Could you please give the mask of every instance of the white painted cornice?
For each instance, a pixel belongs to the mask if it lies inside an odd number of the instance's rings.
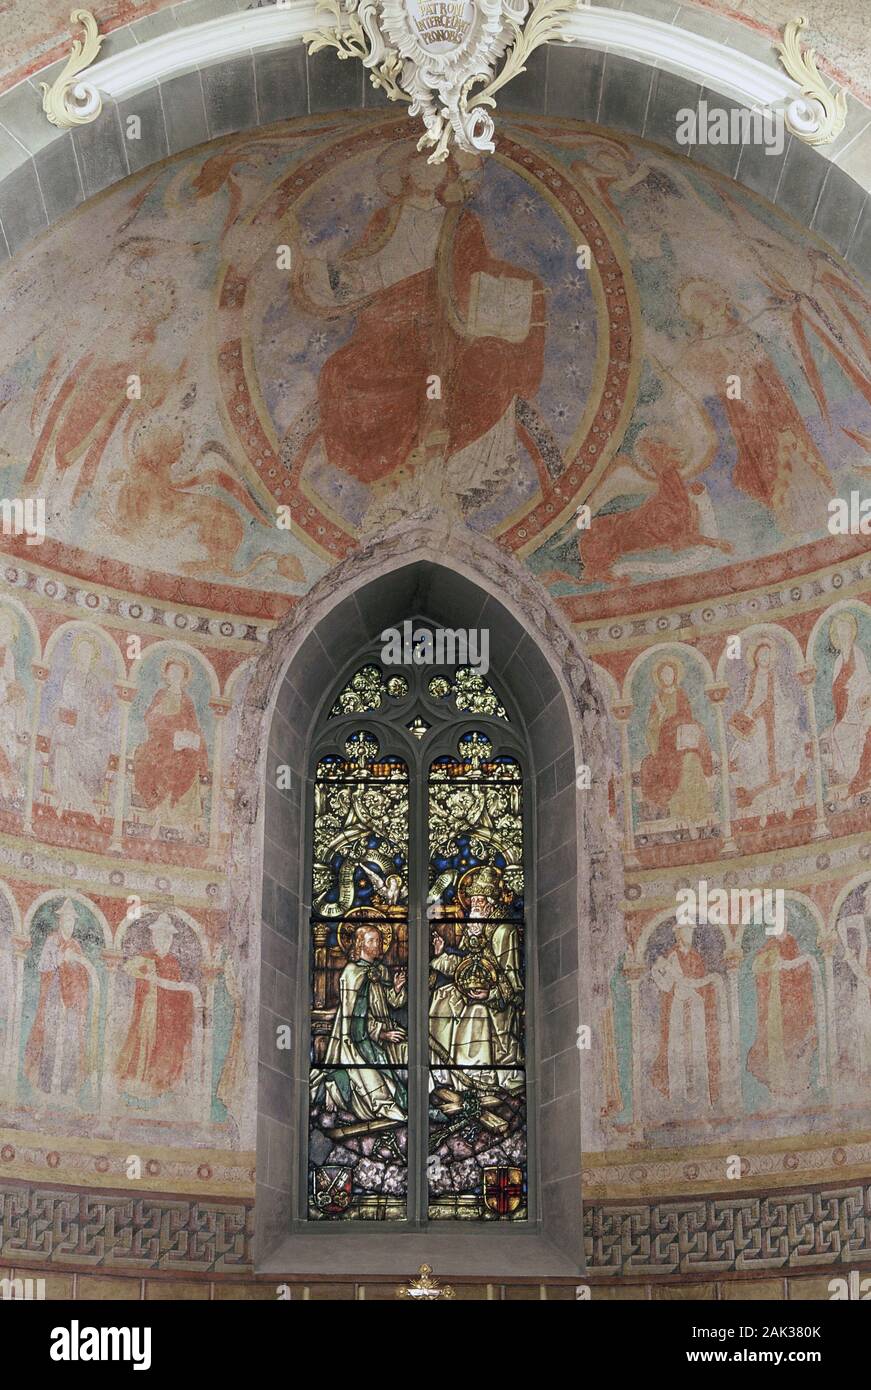
[[[754,107],[774,105],[793,99],[799,94],[799,86],[778,66],[769,66],[752,57],[705,36],[628,11],[584,7],[569,18],[564,29],[573,42],[588,48],[613,52],[640,62],[677,71],[702,85]]]
[[[318,17],[314,0],[289,0],[286,4],[226,15],[216,19],[174,30],[94,63],[83,76],[107,96],[119,101],[153,84],[197,67],[205,67],[260,50],[285,46],[299,41],[303,33],[317,27]]]
[[[638,14],[604,8],[582,8],[566,22],[566,33],[573,44],[596,50],[605,50],[683,74],[706,87],[753,107],[777,106],[798,96],[800,88],[785,72],[706,37]],[[313,0],[289,0],[286,4],[226,15],[220,18],[175,30],[94,63],[82,76],[106,96],[120,101],[152,85],[193,68],[214,65],[248,53],[298,43],[304,33],[318,27],[319,17]]]

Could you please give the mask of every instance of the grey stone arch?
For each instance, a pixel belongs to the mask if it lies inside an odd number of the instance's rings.
[[[201,65],[148,86],[119,103],[108,98],[97,122],[62,132],[49,125],[41,109],[40,78],[55,76],[57,65],[22,82],[0,96],[0,261],[18,253],[29,241],[92,196],[157,162],[219,138],[264,127],[302,115],[383,108],[402,115],[404,111],[371,86],[361,62],[339,60],[327,49],[311,56],[299,43]],[[515,115],[534,114],[573,119],[644,138],[752,190],[816,233],[825,243],[871,281],[871,192],[836,163],[841,147],[849,146],[852,167],[863,170],[871,150],[871,122],[863,127],[862,109],[851,99],[850,125],[834,146],[818,149],[789,136],[781,154],[772,156],[758,146],[681,146],[676,143],[677,112],[701,101],[731,110],[741,104],[677,72],[616,53],[557,43],[545,45],[531,54],[525,71],[498,93],[497,125]],[[105,46],[106,53],[134,44],[136,24],[113,31]],[[131,114],[142,118],[142,136],[136,143],[124,139],[125,122]]]
[[[256,666],[243,699],[235,778],[237,793],[231,856],[231,926],[247,964],[246,1052],[258,1075],[251,1122],[256,1129],[255,1262],[259,1271],[289,1274],[343,1269],[351,1275],[406,1273],[425,1260],[444,1272],[484,1276],[510,1267],[513,1274],[545,1277],[580,1273],[583,1268],[581,1181],[584,1117],[596,1100],[598,1063],[591,1057],[582,1105],[578,1027],[592,1017],[601,933],[610,934],[619,915],[622,878],[614,830],[607,814],[607,784],[612,771],[603,698],[577,640],[550,599],[518,562],[464,526],[437,517],[401,524],[370,542],[320,580],[271,638],[269,651]],[[381,1233],[371,1225],[351,1230],[327,1224],[314,1230],[294,1221],[302,1089],[308,1079],[307,1016],[297,1006],[307,918],[303,875],[305,782],[309,774],[309,746],[321,701],[350,661],[384,630],[417,612],[440,626],[489,628],[493,678],[512,698],[524,722],[535,772],[535,957],[530,973],[534,981],[539,1220],[526,1229],[458,1228],[463,1223],[433,1223],[425,1233]],[[276,1027],[283,1022],[292,1026],[292,1048],[282,1052],[275,1047]],[[292,768],[290,790],[277,791],[275,771],[280,764]],[[578,765],[591,768],[592,788],[578,787]]]

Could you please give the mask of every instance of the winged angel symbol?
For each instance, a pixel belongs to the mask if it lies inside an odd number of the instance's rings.
[[[410,102],[410,115],[421,115],[426,128],[417,149],[433,146],[428,162],[439,163],[446,160],[452,138],[460,148],[470,153],[494,150],[494,124],[488,108],[495,107],[494,93],[522,71],[531,52],[544,42],[571,37],[562,31],[566,19],[584,0],[540,0],[530,8],[529,0],[318,0],[317,11],[329,13],[332,21],[324,29],[303,35],[311,53],[333,46],[341,59],[359,58],[369,71],[372,84],[385,92],[390,99]],[[505,57],[500,71],[493,75],[494,66]]]

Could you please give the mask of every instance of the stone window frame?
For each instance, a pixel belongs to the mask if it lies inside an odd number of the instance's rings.
[[[580,1275],[584,1270],[581,1198],[582,1114],[596,1114],[603,1101],[595,1049],[589,1066],[577,1048],[578,1026],[591,1021],[594,1033],[608,991],[602,963],[621,928],[622,873],[616,829],[608,814],[607,787],[613,770],[603,695],[567,620],[520,563],[480,535],[436,511],[400,524],[362,546],[318,581],[271,635],[268,651],[255,663],[243,698],[234,769],[236,801],[228,869],[231,883],[230,926],[247,969],[249,1008],[243,1029],[248,1057],[258,1056],[258,1089],[250,1098],[250,1131],[258,1137],[253,1253],[258,1272],[292,1275],[344,1270],[350,1275],[406,1275],[424,1260],[447,1274],[485,1276],[508,1270],[517,1278]],[[300,863],[287,846],[301,844],[302,789],[308,733],[319,699],[350,659],[381,631],[415,610],[447,627],[489,627],[493,678],[517,701],[527,729],[535,767],[538,811],[535,855],[538,907],[536,1024],[541,1220],[536,1230],[434,1231],[435,1222],[421,1232],[340,1231],[330,1222],[327,1233],[294,1230],[291,1216],[299,1088],[307,1083],[308,1057],[296,1004],[299,973]],[[290,1023],[294,1039],[290,1053],[275,1052],[275,1028]],[[296,771],[289,792],[276,791],[275,768],[281,762]],[[592,787],[578,789],[575,768],[583,762],[591,768]],[[427,603],[413,602],[424,579],[429,587]]]

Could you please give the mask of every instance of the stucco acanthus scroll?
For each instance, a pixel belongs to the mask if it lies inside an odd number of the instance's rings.
[[[81,24],[84,30],[84,38],[74,40],[66,64],[52,84],[42,82],[43,108],[50,123],[61,129],[89,123],[98,117],[102,109],[102,98],[94,83],[77,80],[79,75],[96,60],[104,39],[98,32],[97,22],[93,14],[86,10],[76,9],[71,12],[72,25]]]
[[[785,113],[786,126],[796,138],[813,145],[830,143],[842,132],[846,121],[847,107],[845,92],[837,89],[830,90],[818,70],[815,50],[810,48],[802,49],[798,35],[808,22],[805,17],[800,16],[785,25],[783,41],[778,46],[778,55],[782,65],[792,79],[801,86],[801,95],[788,102]]]
[[[446,159],[452,142],[467,153],[493,151],[494,124],[488,108],[495,107],[494,93],[523,70],[531,53],[543,43],[564,38],[563,23],[579,6],[579,0],[540,0],[530,9],[529,0],[319,0],[318,9],[331,17],[324,29],[302,35],[312,53],[329,46],[335,48],[340,58],[358,57],[369,71],[370,81],[392,100],[409,100],[411,115],[420,115],[426,127],[418,148],[432,147],[428,162],[437,163]],[[500,72],[493,69],[504,58]]]

